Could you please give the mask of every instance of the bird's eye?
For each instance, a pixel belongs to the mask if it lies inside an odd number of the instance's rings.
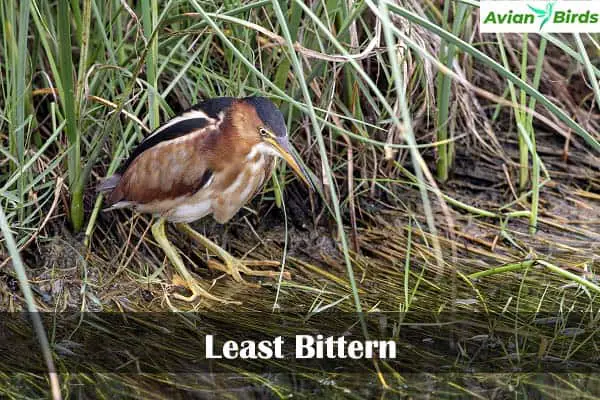
[[[262,137],[266,137],[268,136],[268,132],[264,128],[261,128],[260,127],[259,132],[261,136]]]

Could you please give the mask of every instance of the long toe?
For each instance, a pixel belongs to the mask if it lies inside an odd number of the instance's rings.
[[[220,270],[229,274],[238,282],[244,282],[241,274],[252,276],[261,276],[273,278],[278,278],[281,272],[277,271],[253,270],[248,266],[262,265],[276,268],[280,266],[279,262],[269,260],[261,261],[243,261],[233,256],[224,249],[203,235],[194,230],[188,224],[178,224],[176,228],[185,233],[200,245],[207,249],[211,253],[215,255],[223,261],[223,265],[210,260],[208,262],[209,267]],[[291,276],[288,272],[284,272],[283,277],[290,280]]]
[[[200,286],[198,282],[193,281],[191,282],[186,282],[186,287],[193,293],[189,296],[185,296],[177,293],[173,293],[172,297],[179,300],[187,302],[194,302],[200,298],[205,298],[211,300],[220,302],[226,304],[241,304],[241,302],[229,300],[216,296],[212,294],[205,289]]]
[[[226,261],[233,277],[242,275],[241,274],[249,276],[259,276],[277,279],[280,275],[280,271],[274,270],[256,270],[249,267],[250,266],[263,265],[273,267],[279,267],[280,263],[271,261],[245,261],[232,257],[231,259]],[[291,274],[286,271],[282,274],[284,279],[291,279]]]
[[[268,277],[276,279],[280,276],[281,272],[276,270],[257,270],[249,268],[247,263],[240,262],[240,272],[246,275],[253,276],[261,276]],[[291,280],[291,274],[287,271],[283,271],[283,278],[287,280]],[[254,265],[256,264],[251,264]]]

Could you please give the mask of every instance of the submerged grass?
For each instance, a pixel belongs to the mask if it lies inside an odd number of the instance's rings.
[[[236,255],[256,260],[280,260],[285,251],[285,270],[292,273],[293,280],[264,281],[259,289],[238,284],[207,269],[206,256],[170,226],[168,232],[184,259],[215,294],[244,302],[235,311],[292,311],[296,321],[324,312],[408,312],[407,317],[447,311],[520,316],[538,312],[595,312],[600,290],[597,277],[600,254],[600,132],[598,35],[482,35],[477,30],[477,1],[369,1],[333,2],[228,1],[221,5],[201,0],[146,1],[21,2],[16,10],[9,1],[0,0],[2,28],[0,79],[0,206],[7,216],[0,221],[0,302],[5,311],[33,310],[132,311],[215,310],[209,301],[193,305],[172,301],[172,269],[148,233],[152,218],[123,211],[105,213],[93,189],[99,178],[110,175],[148,131],[193,103],[212,96],[263,94],[274,99],[285,114],[292,140],[320,188],[317,194],[308,194],[283,165],[261,195],[224,228],[207,219],[195,226]],[[108,397],[122,390],[132,397],[151,398],[222,395],[234,389],[266,397],[333,397],[414,396],[496,398],[515,395],[551,398],[593,398],[600,388],[597,377],[578,372],[563,374],[510,373],[498,374],[399,374],[380,362],[364,377],[339,374],[267,375],[237,370],[235,375],[157,374],[61,373],[62,395]],[[45,375],[0,373],[0,393],[7,398],[42,396],[49,386]],[[591,350],[594,341],[544,335],[540,329],[536,351],[562,360]],[[529,346],[506,349],[506,357],[528,357]],[[167,341],[153,344],[181,351]],[[257,321],[241,319],[238,324],[255,326]],[[266,325],[263,332],[276,332],[279,327]],[[50,337],[50,351],[58,349]]]

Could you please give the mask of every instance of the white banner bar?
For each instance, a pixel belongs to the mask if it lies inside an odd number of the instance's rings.
[[[600,32],[600,0],[588,0],[580,1],[560,0],[550,1],[542,0],[520,1],[505,1],[484,0],[480,1],[480,32],[491,33],[501,32],[505,33],[576,32]]]

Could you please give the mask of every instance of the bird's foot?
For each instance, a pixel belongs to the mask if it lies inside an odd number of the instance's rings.
[[[268,266],[276,268],[280,266],[279,262],[266,260],[264,261],[247,261],[241,260],[228,254],[228,256],[218,255],[223,260],[223,264],[213,260],[208,260],[208,267],[222,271],[230,275],[238,282],[245,282],[241,275],[269,277],[270,278],[278,279],[281,273],[275,270],[256,270],[249,267],[259,265],[264,266]],[[291,273],[285,270],[282,277],[287,280],[291,279]]]
[[[201,298],[205,298],[211,300],[220,302],[226,304],[242,304],[241,302],[237,301],[228,300],[214,295],[209,292],[205,289],[194,279],[185,280],[177,276],[173,279],[173,283],[178,286],[182,286],[188,289],[192,294],[189,296],[185,296],[181,294],[177,293],[172,294],[172,298],[186,302],[194,302]]]
[[[273,278],[278,278],[281,272],[272,270],[268,271],[260,270],[255,270],[249,267],[258,265],[274,267],[276,268],[280,266],[280,262],[267,260],[263,261],[256,260],[248,261],[241,260],[233,256],[225,250],[209,239],[196,231],[186,224],[178,224],[177,227],[199,244],[215,255],[223,261],[223,263],[219,263],[215,261],[209,260],[207,266],[224,272],[232,276],[234,280],[241,282],[245,282],[241,275],[242,274],[250,276],[261,276]],[[291,274],[285,270],[282,277],[285,279],[291,279]]]

